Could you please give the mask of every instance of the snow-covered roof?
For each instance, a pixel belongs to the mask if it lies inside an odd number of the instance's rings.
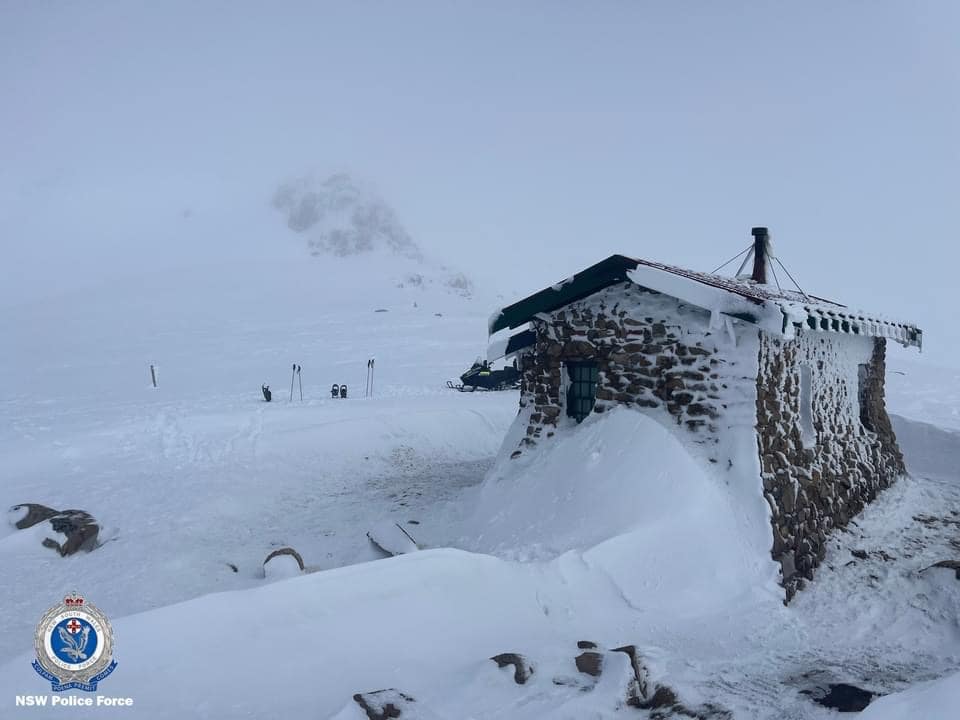
[[[646,288],[672,296],[691,304],[758,324],[766,331],[792,338],[797,326],[822,331],[889,338],[906,346],[922,347],[922,331],[912,324],[849,308],[837,302],[741,278],[732,278],[620,255],[614,255],[564,281],[502,309],[491,318],[490,334],[508,327],[515,328],[527,322],[538,313],[551,311],[592,294],[606,287],[628,280]]]

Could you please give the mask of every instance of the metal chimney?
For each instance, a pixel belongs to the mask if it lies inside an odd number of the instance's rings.
[[[754,261],[753,270],[751,277],[755,282],[762,284],[767,284],[767,268],[769,244],[769,233],[767,227],[753,227],[750,232],[754,238],[753,257]]]

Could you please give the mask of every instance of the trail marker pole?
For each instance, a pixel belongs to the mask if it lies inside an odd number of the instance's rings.
[[[301,372],[301,366],[297,365],[296,370],[297,377],[299,386],[300,401],[303,401],[302,381]]]
[[[292,366],[291,386],[290,393],[290,402],[292,402],[294,386],[295,379],[297,366],[295,362]]]
[[[150,369],[152,383],[153,389],[158,387],[156,371],[155,365],[151,364]]]

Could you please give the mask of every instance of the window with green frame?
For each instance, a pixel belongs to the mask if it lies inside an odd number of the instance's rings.
[[[566,362],[567,376],[569,384],[566,397],[567,415],[573,418],[579,423],[591,413],[595,404],[598,378],[598,368],[595,362],[588,361]]]

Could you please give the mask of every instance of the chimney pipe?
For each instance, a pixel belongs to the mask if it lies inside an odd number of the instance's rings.
[[[754,243],[753,254],[754,260],[753,271],[751,277],[755,282],[766,285],[767,281],[766,273],[768,258],[768,251],[769,235],[767,227],[753,227],[750,232],[754,238]]]

